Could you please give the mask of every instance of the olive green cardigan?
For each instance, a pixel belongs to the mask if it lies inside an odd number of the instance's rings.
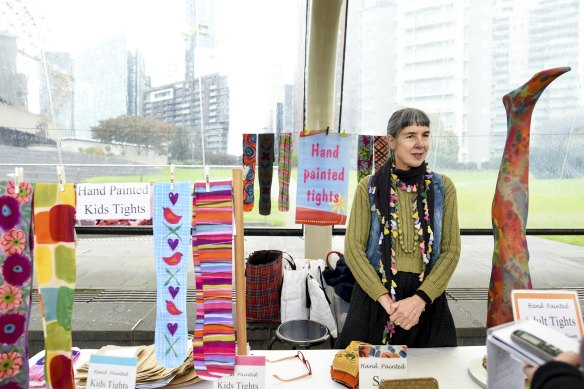
[[[365,249],[369,236],[371,212],[368,192],[369,176],[360,181],[355,192],[352,208],[345,238],[345,255],[346,261],[355,278],[364,291],[376,302],[381,295],[388,293],[376,272],[365,255]],[[418,289],[423,292],[433,301],[444,292],[459,260],[461,246],[457,207],[456,190],[451,180],[443,175],[445,190],[443,228],[440,254],[430,273]],[[397,271],[421,273],[423,269],[423,260],[418,246],[414,251],[414,226],[412,220],[412,209],[411,194],[398,188],[398,210],[404,245],[409,254],[402,248],[398,238],[394,249],[396,253]]]

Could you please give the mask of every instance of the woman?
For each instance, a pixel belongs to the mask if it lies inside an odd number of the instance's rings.
[[[377,173],[361,180],[356,190],[345,240],[345,259],[357,281],[354,288],[346,320],[335,347],[343,350],[353,339],[373,344],[402,344],[412,347],[456,346],[456,332],[444,291],[458,263],[460,252],[460,240],[455,187],[449,178],[432,172],[425,159],[430,147],[430,120],[424,112],[413,108],[405,108],[394,113],[389,120],[387,132],[392,157]]]

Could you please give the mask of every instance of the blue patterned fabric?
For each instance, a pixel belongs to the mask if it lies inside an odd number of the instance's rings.
[[[175,183],[172,191],[169,183],[155,183],[153,193],[153,227],[157,282],[157,296],[155,341],[156,357],[160,365],[170,369],[180,366],[185,360],[187,356],[187,338],[188,334],[186,310],[187,280],[188,264],[192,261],[191,238],[192,204],[192,192],[193,184],[189,182]]]

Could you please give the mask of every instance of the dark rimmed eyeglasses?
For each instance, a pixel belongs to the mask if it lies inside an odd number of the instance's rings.
[[[266,359],[267,362],[273,363],[282,361],[290,359],[298,358],[305,366],[308,370],[308,372],[298,376],[291,378],[283,378],[275,374],[271,375],[280,381],[287,382],[292,381],[311,375],[312,373],[311,367],[309,361],[305,357],[302,352],[298,351],[296,355],[294,355],[274,360]]]

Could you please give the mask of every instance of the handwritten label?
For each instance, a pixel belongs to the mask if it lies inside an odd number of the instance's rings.
[[[360,345],[359,350],[359,388],[365,388],[378,387],[382,379],[392,379],[407,378],[407,346],[403,345]]]
[[[151,219],[151,187],[149,183],[122,183],[118,184],[76,184],[77,197],[76,210],[76,218],[79,220],[120,219],[124,220],[147,219]]]
[[[584,336],[584,326],[578,300],[578,296],[576,291],[536,290],[512,290],[512,306],[515,320],[534,320],[548,327],[553,328],[569,337],[573,339],[579,339]]]
[[[99,355],[92,355],[91,354],[86,389],[135,389],[136,379],[136,373],[137,357],[122,357]]]
[[[225,377],[213,382],[214,389],[265,389],[266,385],[265,366],[265,356],[236,356],[236,362],[235,369],[232,375]]]
[[[342,225],[346,222],[349,169],[349,137],[336,134],[312,133],[308,135],[301,134],[299,144],[299,156],[296,217],[296,223],[319,225]]]

